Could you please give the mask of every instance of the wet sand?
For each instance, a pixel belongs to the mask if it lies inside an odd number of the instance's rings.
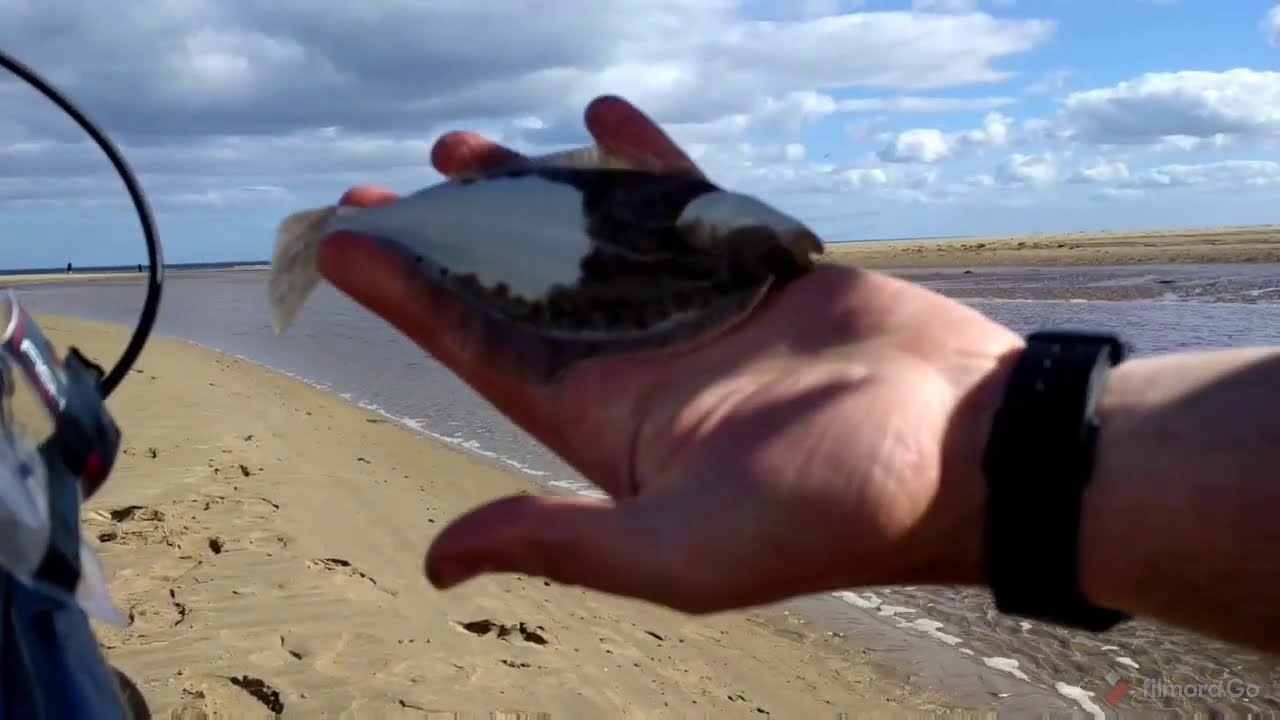
[[[953,298],[972,300],[981,299],[1066,301],[1157,301],[1255,304],[1280,302],[1280,263],[1220,263],[1203,264],[1160,264],[1150,263],[1110,266],[1072,266],[945,268],[889,268],[881,271],[924,285]]]
[[[1023,236],[836,243],[828,244],[827,260],[880,269],[957,268],[1076,266],[1106,266],[1140,264],[1231,263],[1280,262],[1280,226],[1196,229],[1113,233],[1076,233]]]
[[[108,658],[140,687],[156,717],[252,717],[295,716],[421,717],[432,711],[488,713],[501,710],[550,713],[554,717],[816,717],[947,710],[956,704],[878,661],[874,653],[772,609],[697,619],[645,604],[519,577],[485,578],[444,594],[432,589],[421,576],[421,556],[433,533],[450,518],[486,499],[539,488],[291,378],[174,339],[156,338],[110,403],[125,434],[125,448],[110,483],[86,506],[86,532],[96,541],[109,575],[112,595],[131,621],[127,628],[97,627]],[[124,339],[122,328],[58,316],[41,316],[42,326],[61,348],[70,340],[101,361],[110,361]]]

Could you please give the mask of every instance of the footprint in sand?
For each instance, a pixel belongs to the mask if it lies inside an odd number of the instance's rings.
[[[204,553],[219,555],[229,552],[248,549],[260,551],[270,554],[288,547],[291,541],[290,537],[271,528],[272,522],[279,512],[280,506],[268,498],[245,494],[226,496],[217,495],[193,497],[186,501],[184,512],[194,519],[213,513],[231,515],[230,523],[217,523],[225,528],[228,524],[233,528],[248,528],[242,532],[229,533],[225,535],[206,535],[202,541]]]
[[[334,663],[345,654],[346,649],[355,636],[347,632],[339,632],[335,634],[322,633],[317,634],[305,630],[287,632],[279,637],[278,652],[286,658],[288,662],[307,662],[313,667],[326,672],[336,672]]]
[[[265,680],[249,675],[209,676],[189,679],[184,686],[181,699],[168,716],[173,720],[209,720],[213,718],[279,718],[285,710],[285,704],[281,692]]]
[[[230,550],[249,548],[269,553],[289,546],[289,537],[263,528],[279,512],[279,505],[266,498],[250,495],[196,496],[158,508],[139,505],[132,505],[89,512],[85,524],[100,543],[128,547],[167,545],[186,557],[204,557],[222,554]],[[246,532],[226,535],[214,535],[206,532],[211,528],[205,516],[211,513],[225,513],[231,515],[231,527],[250,527]]]
[[[125,643],[128,638],[142,638],[165,633],[173,628],[178,628],[188,623],[191,611],[176,588],[154,587],[143,591],[130,593],[125,604],[127,623],[123,628],[105,626],[99,629],[99,639],[104,648],[112,649]]]
[[[279,636],[280,648],[295,660],[301,661],[311,657],[317,654],[314,644],[312,639],[295,634],[287,634]]]
[[[234,494],[229,496],[213,495],[191,498],[189,502],[200,506],[200,512],[207,512],[220,509],[251,513],[261,517],[268,517],[277,513],[280,509],[279,504],[265,497],[243,494]],[[221,507],[230,504],[229,508]]]
[[[166,513],[159,509],[138,505],[130,505],[112,509],[91,511],[85,521],[99,542],[131,547],[163,544],[182,550],[182,533],[177,530]]]
[[[468,633],[481,637],[492,636],[497,639],[513,642],[518,640],[528,644],[544,646],[549,643],[546,629],[541,626],[532,626],[522,621],[514,624],[506,624],[486,618],[477,620],[456,623],[457,627]]]
[[[394,597],[398,595],[396,591],[380,586],[376,580],[356,567],[346,559],[332,558],[313,559],[307,562],[307,567],[315,570],[334,574],[341,578],[354,578],[367,583],[381,592]]]
[[[315,651],[309,639],[292,634],[278,635],[277,642],[268,647],[247,655],[247,659],[254,665],[261,668],[272,668],[279,667],[304,660],[315,655]]]
[[[217,535],[209,536],[206,541],[208,553],[212,555],[221,555],[225,553],[246,550],[260,551],[269,556],[280,550],[288,549],[290,542],[290,538],[284,534],[267,530],[256,530],[231,538]]]
[[[212,474],[218,478],[226,480],[235,480],[252,477],[258,473],[263,471],[263,467],[252,467],[245,463],[241,462],[233,462],[217,464],[212,460],[208,460],[208,465]]]

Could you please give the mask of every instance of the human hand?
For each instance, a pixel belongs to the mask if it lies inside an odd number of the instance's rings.
[[[1003,378],[1021,338],[976,311],[925,289],[875,272],[827,263],[766,300],[749,319],[713,341],[679,353],[645,352],[586,361],[553,386],[525,384],[502,370],[515,360],[490,338],[481,338],[474,316],[405,260],[369,239],[340,233],[321,247],[321,272],[331,283],[405,334],[607,493],[608,499],[515,496],[484,505],[458,518],[440,532],[427,552],[426,575],[440,589],[485,572],[516,572],[648,600],[693,613],[741,608],[804,594],[873,584],[982,582],[983,487],[979,463]],[[587,106],[586,125],[600,148],[636,164],[663,172],[699,172],[693,162],[647,117],[619,97],[601,97]],[[442,136],[431,153],[434,166],[446,176],[466,177],[522,158],[514,152],[468,132]],[[385,190],[360,186],[346,193],[345,204],[370,206],[396,197]]]

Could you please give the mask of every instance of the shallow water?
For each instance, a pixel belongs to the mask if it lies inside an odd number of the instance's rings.
[[[934,674],[951,672],[940,659],[969,659],[1008,676],[1012,687],[990,690],[994,696],[1031,690],[1020,679],[1087,715],[1114,711],[1103,698],[1122,677],[1132,686],[1118,707],[1155,710],[1162,714],[1280,712],[1280,661],[1168,628],[1139,621],[1098,637],[995,615],[987,593],[920,587],[840,594],[821,601],[821,611],[831,621],[847,620],[849,630],[866,634],[871,621],[935,646]],[[265,299],[265,272],[176,273],[170,276],[157,330],[231,353],[287,373],[525,473],[537,481],[571,491],[594,492],[593,488],[404,338],[329,287],[322,287],[284,338],[273,335]],[[1021,332],[1051,326],[1119,330],[1140,355],[1180,349],[1280,344],[1280,265],[1090,268],[1061,270],[923,271],[900,273],[962,299]],[[143,298],[137,283],[99,283],[20,288],[20,297],[32,310],[131,324]]]

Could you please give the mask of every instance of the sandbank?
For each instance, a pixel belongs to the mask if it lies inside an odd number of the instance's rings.
[[[0,288],[65,283],[115,281],[134,281],[141,282],[147,277],[145,272],[128,271],[130,272],[83,272],[63,273],[59,272],[18,274],[0,274]]]
[[[1107,233],[1072,233],[1023,236],[831,243],[827,245],[826,260],[878,269],[1052,266],[1109,266],[1139,264],[1235,263],[1280,262],[1280,226],[1166,230]]]

